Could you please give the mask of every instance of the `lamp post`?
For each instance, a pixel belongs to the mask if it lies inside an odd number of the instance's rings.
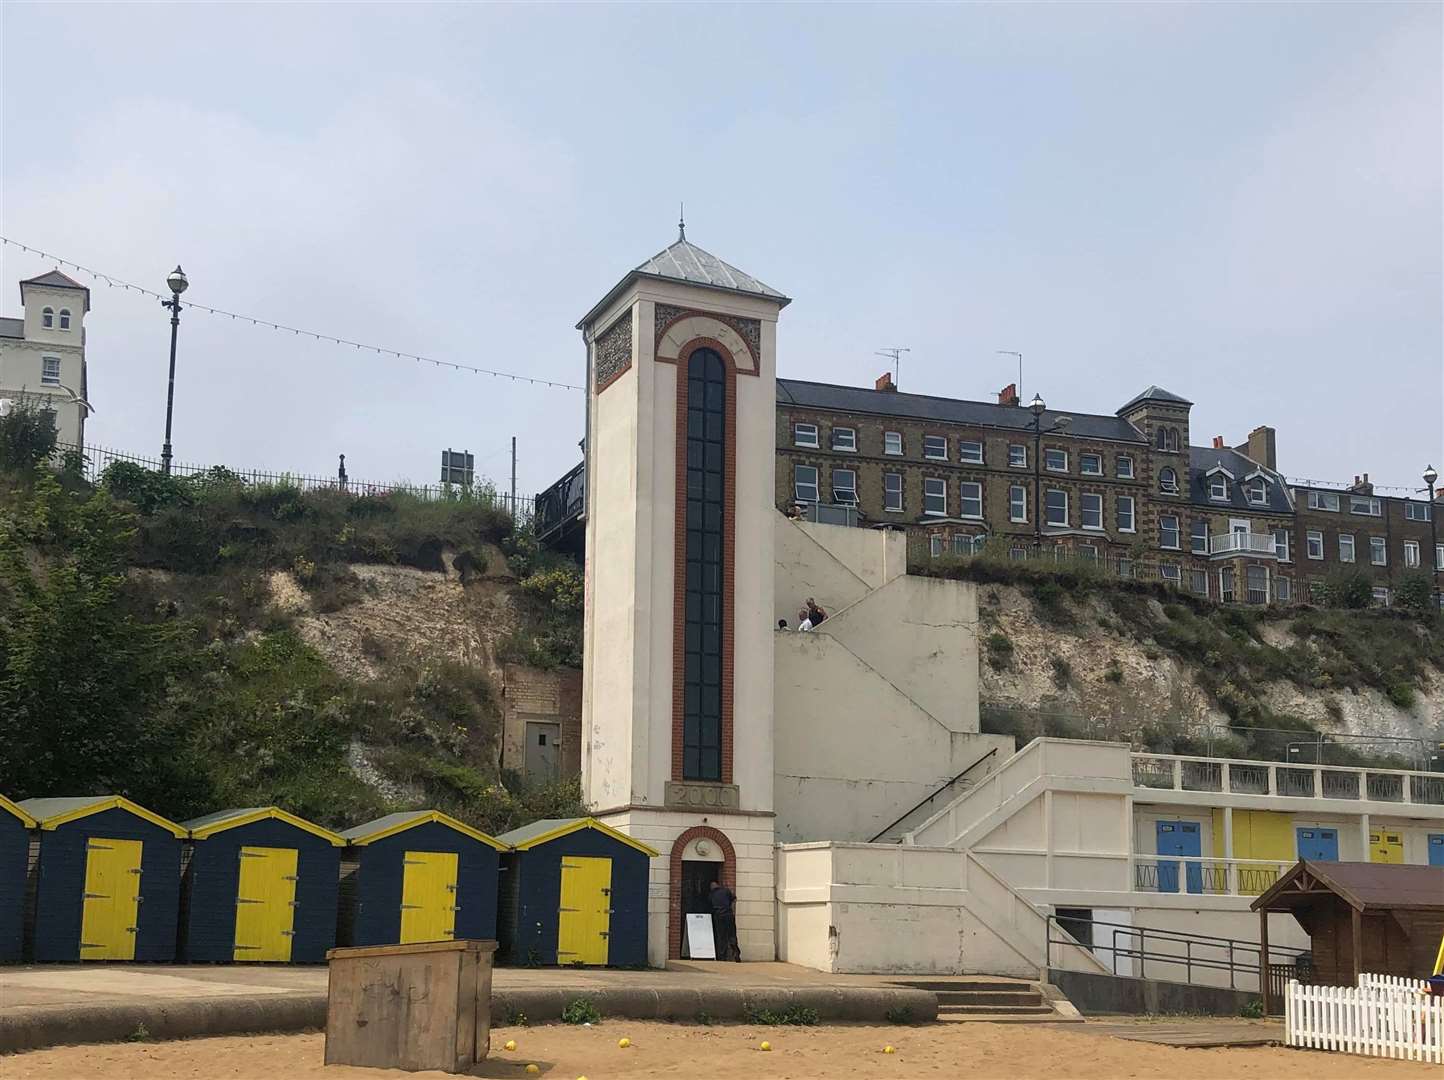
[[[1034,473],[1034,535],[1033,544],[1035,558],[1041,553],[1042,526],[1041,503],[1041,438],[1043,434],[1061,431],[1071,423],[1071,416],[1059,416],[1047,430],[1042,428],[1042,418],[1047,406],[1040,396],[1035,394],[1028,407],[1032,414]]]
[[[181,306],[180,296],[188,287],[188,280],[179,265],[167,277],[166,282],[172,293],[171,300],[161,300],[162,306],[171,310],[171,328],[165,434],[162,452],[162,470],[167,475],[171,474],[172,454],[171,440],[177,336]]]
[[[1440,606],[1439,571],[1439,549],[1436,520],[1435,485],[1439,475],[1431,464],[1426,467],[1423,478],[1427,486],[1429,499],[1429,514],[1431,541],[1431,576],[1432,592],[1436,613]]]

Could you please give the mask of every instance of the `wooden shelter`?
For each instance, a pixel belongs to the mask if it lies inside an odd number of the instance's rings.
[[[495,939],[500,854],[506,846],[484,833],[437,810],[417,810],[388,815],[341,832],[348,845],[343,855],[339,939],[345,946],[372,946],[469,939]]]
[[[28,876],[31,833],[37,826],[36,820],[4,795],[0,795],[0,962],[16,962],[22,959],[24,938],[25,906]]]
[[[185,872],[181,956],[188,962],[222,962],[239,961],[320,963],[335,942],[341,836],[275,806],[226,810],[185,822],[193,845]]]
[[[1261,952],[1267,956],[1269,913],[1290,913],[1311,938],[1314,982],[1326,985],[1356,985],[1362,972],[1426,979],[1433,969],[1436,949],[1444,932],[1444,867],[1417,865],[1349,862],[1317,862],[1301,860],[1250,905],[1260,914]],[[1268,980],[1261,980],[1266,1009],[1270,1005]]]
[[[40,834],[32,955],[37,963],[97,960],[168,962],[175,958],[182,839],[186,829],[119,795],[24,800],[18,807],[38,823]]]

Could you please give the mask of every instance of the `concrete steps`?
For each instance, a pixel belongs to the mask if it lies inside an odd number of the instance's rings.
[[[893,981],[894,985],[930,991],[935,994],[939,1003],[939,1020],[954,1021],[984,1021],[1016,1023],[1073,1021],[1074,1017],[1063,1015],[1048,1002],[1036,984],[1018,981],[918,979]]]

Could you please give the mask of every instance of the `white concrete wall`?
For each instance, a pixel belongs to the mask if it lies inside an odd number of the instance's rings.
[[[774,514],[776,575],[773,623],[785,618],[792,629],[797,629],[797,611],[809,596],[830,613],[836,613],[863,598],[869,592],[906,573],[906,535],[900,531],[866,529],[791,520],[781,514]]]

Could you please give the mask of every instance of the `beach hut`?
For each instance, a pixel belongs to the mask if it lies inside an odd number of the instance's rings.
[[[40,830],[32,956],[37,963],[103,960],[166,962],[175,958],[181,851],[185,828],[119,795],[37,799],[23,800],[18,807],[36,821]]]
[[[593,818],[541,820],[496,837],[511,850],[502,857],[499,942],[508,962],[515,964],[636,966],[646,964],[648,923],[647,900],[650,859],[659,854],[646,845]]]
[[[344,945],[361,946],[414,943],[458,939],[495,939],[500,852],[506,849],[499,841],[437,810],[417,810],[388,815],[341,832],[348,845],[342,857],[342,911],[340,939]]]
[[[0,962],[16,962],[23,958],[25,903],[28,877],[31,830],[36,828],[35,820],[15,803],[0,794]]]
[[[339,835],[275,806],[221,811],[182,823],[190,831],[191,851],[185,874],[185,918],[182,925],[181,957],[189,962],[228,962],[233,961],[320,963],[335,943],[340,852],[345,843]]]

